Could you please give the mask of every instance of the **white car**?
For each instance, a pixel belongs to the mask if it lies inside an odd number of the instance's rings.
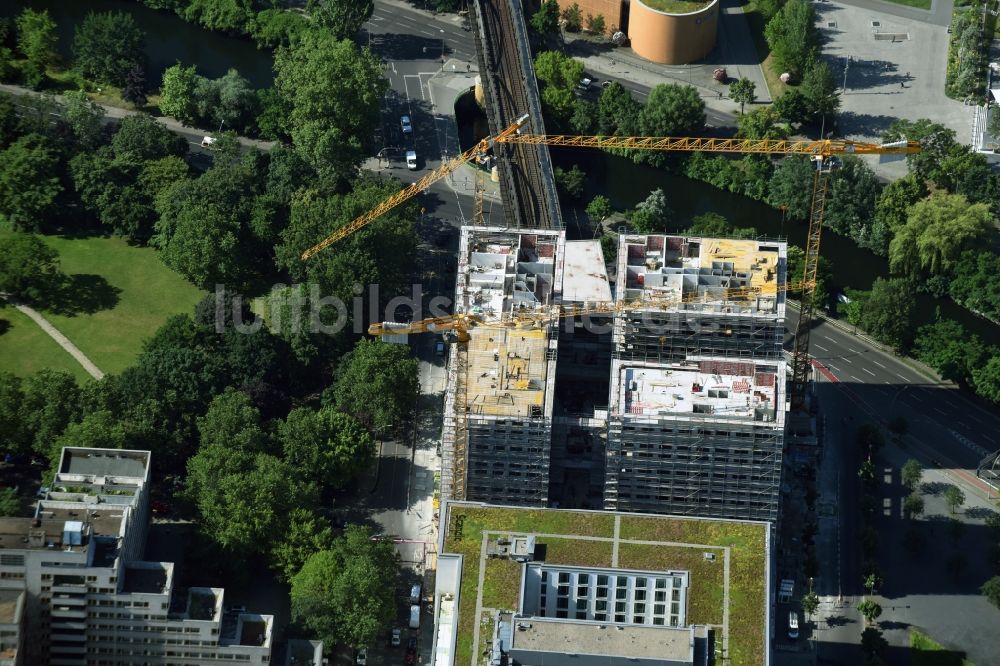
[[[789,612],[788,629],[788,637],[792,639],[797,639],[799,635],[799,624],[797,612],[793,610]]]
[[[594,80],[588,77],[583,77],[580,81],[577,86],[578,89],[585,92],[589,90]]]
[[[403,134],[408,134],[412,133],[412,127],[410,117],[407,115],[402,115],[400,121]]]
[[[356,662],[357,666],[366,666],[367,662],[367,648],[363,648],[358,651],[356,657]]]
[[[406,162],[408,170],[417,170],[418,167],[417,162],[417,156],[415,152],[411,150],[406,152]]]
[[[401,644],[401,636],[402,630],[399,628],[393,628],[391,635],[391,647],[399,647]]]

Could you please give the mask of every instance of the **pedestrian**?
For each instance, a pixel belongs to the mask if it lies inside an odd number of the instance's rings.
[[[907,79],[911,78],[910,77],[910,73],[907,71],[905,76],[906,76]]]
[[[901,88],[905,89],[905,84],[904,82],[900,82]]]
[[[722,92],[720,90],[718,93],[718,98],[721,100],[723,96]]]
[[[468,73],[471,69],[471,66],[468,62],[467,64],[467,71]]]

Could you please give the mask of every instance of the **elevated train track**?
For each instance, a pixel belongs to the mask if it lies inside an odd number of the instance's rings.
[[[534,74],[520,0],[475,0],[472,4],[476,20],[476,42],[491,133],[496,135],[527,111],[530,116],[530,132],[544,132],[537,83]],[[555,229],[563,227],[550,157],[546,146],[500,145],[495,148],[498,159],[506,225],[510,227]]]

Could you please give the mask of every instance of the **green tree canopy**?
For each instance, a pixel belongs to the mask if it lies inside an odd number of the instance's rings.
[[[812,4],[801,0],[788,0],[781,9],[768,22],[765,28],[765,36],[775,64],[780,71],[800,75],[806,72],[818,56],[822,42],[821,34],[817,26],[816,13]]]
[[[330,31],[338,39],[353,39],[364,24],[372,17],[374,9],[374,0],[307,0],[307,11],[314,21]]]
[[[889,142],[904,139],[920,141],[921,151],[907,156],[908,170],[921,182],[930,180],[943,185],[941,181],[948,180],[941,168],[957,144],[954,130],[948,129],[943,125],[925,118],[914,121],[899,119],[891,123],[882,137],[883,141]]]
[[[0,488],[0,517],[4,517],[17,516],[21,511],[21,503],[18,495],[14,488],[10,487]]]
[[[881,256],[887,256],[890,241],[897,230],[905,224],[909,210],[915,203],[927,195],[927,190],[924,184],[916,179],[911,173],[904,177],[893,181],[883,188],[876,201],[874,218],[872,226],[871,241],[868,245],[869,249]]]
[[[586,207],[586,212],[591,219],[601,222],[611,215],[614,210],[608,198],[602,195],[596,195]]]
[[[837,233],[860,241],[869,233],[871,216],[880,187],[877,177],[867,163],[855,156],[845,156],[840,169],[836,170],[830,180],[823,220],[825,226]]]
[[[808,220],[810,214],[812,183],[814,168],[807,156],[792,155],[784,158],[778,162],[768,187],[767,202],[777,208],[784,208],[791,219]]]
[[[0,371],[0,434],[0,455],[7,454],[22,455],[30,452],[32,437],[26,426],[22,421],[20,406],[24,399],[21,378],[7,371]]]
[[[603,135],[621,135],[630,136],[640,134],[639,119],[642,108],[642,104],[633,98],[631,92],[614,80],[606,87],[602,89],[598,104],[599,133]]]
[[[945,489],[944,498],[950,513],[954,514],[961,508],[965,501],[966,497],[963,491],[955,485],[950,485]]]
[[[903,500],[903,509],[904,515],[908,518],[912,518],[919,517],[924,511],[925,505],[924,498],[920,495],[915,493],[911,493]]]
[[[729,85],[729,98],[740,104],[740,113],[743,115],[745,104],[749,103],[751,104],[756,100],[755,83],[751,80],[743,77]]]
[[[674,84],[658,84],[651,89],[645,105],[640,114],[639,125],[642,134],[646,136],[685,136],[698,135],[703,129],[706,121],[704,101],[693,86]]]
[[[337,368],[335,383],[324,395],[324,402],[328,404],[332,401],[338,409],[352,415],[374,432],[391,432],[406,422],[412,411],[419,388],[417,377],[418,362],[412,356],[408,347],[386,343],[381,341],[364,339],[359,341],[351,352],[344,356]]]
[[[924,272],[932,275],[948,273],[964,250],[983,245],[995,230],[988,206],[984,204],[969,204],[965,196],[935,193],[911,207],[905,226],[898,229],[889,246],[890,267],[894,273],[914,276]]]
[[[583,21],[582,12],[578,3],[574,2],[561,11],[566,32],[580,32]]]
[[[246,394],[229,387],[222,393],[214,397],[205,415],[196,419],[202,447],[234,448],[248,452],[265,452],[267,444],[267,436],[262,427],[259,410],[252,403]]]
[[[291,582],[292,620],[299,622],[321,640],[331,645],[341,643],[357,647],[371,645],[382,630],[395,616],[395,581],[398,574],[399,557],[392,542],[372,539],[368,528],[350,525],[342,536],[335,540],[332,548],[312,554]]]
[[[574,164],[572,168],[568,170],[555,166],[554,175],[558,191],[570,199],[578,201],[582,198],[585,192],[586,184],[586,173],[580,169],[579,165]]]
[[[742,138],[755,139],[782,139],[787,137],[788,133],[787,127],[781,123],[781,119],[777,112],[771,107],[760,107],[745,114],[741,114],[737,120],[738,127],[737,136]]]
[[[283,449],[285,460],[301,473],[305,478],[313,481],[321,487],[340,489],[370,465],[376,452],[376,443],[364,428],[352,416],[338,411],[331,405],[316,410],[306,407],[297,408],[289,413],[286,419],[278,424],[277,437]]]
[[[37,88],[45,79],[46,69],[57,60],[56,48],[58,40],[56,32],[56,25],[50,16],[47,10],[36,11],[29,8],[24,10],[16,17],[16,22],[18,41],[18,48],[27,60],[22,67],[24,77],[29,86]]]
[[[196,93],[198,77],[195,66],[185,67],[178,63],[168,68],[164,72],[160,89],[161,96],[159,106],[164,115],[171,116],[182,123],[190,125],[194,123],[197,115],[196,100]]]
[[[991,346],[989,354],[989,361],[972,369],[972,384],[978,394],[996,404],[1000,404],[1000,349]]]
[[[59,159],[55,148],[46,137],[35,134],[28,134],[16,140],[0,153],[0,215],[5,216],[15,230],[37,231],[43,227],[52,213],[58,196],[62,190],[59,177],[60,169]]]
[[[5,238],[0,245],[0,292],[4,292],[30,300],[43,300],[49,291],[58,287],[63,277],[59,269],[59,257],[57,252],[49,247],[40,237],[30,234],[16,234]]]
[[[286,125],[296,148],[321,176],[342,179],[352,175],[363,157],[364,142],[371,136],[380,120],[379,110],[388,84],[382,73],[380,59],[366,49],[361,49],[351,40],[336,41],[326,30],[308,30],[291,46],[278,48],[275,57],[275,87],[292,107]]]
[[[551,114],[561,123],[567,122],[573,114],[577,101],[574,90],[584,73],[583,63],[565,55],[558,51],[543,51],[536,56],[534,63],[537,78],[542,84],[541,96],[543,103]]]
[[[665,231],[667,226],[673,219],[674,213],[667,202],[666,195],[662,189],[658,188],[650,193],[645,200],[637,204],[631,218],[632,225],[638,233],[661,233]]]
[[[860,319],[860,326],[870,333],[875,339],[900,349],[907,349],[912,338],[912,323],[916,306],[913,284],[907,280],[876,278],[869,295],[862,307]]]
[[[806,70],[800,88],[806,102],[807,113],[811,115],[814,120],[816,116],[829,116],[836,112],[840,104],[840,97],[838,93],[838,85],[828,64],[822,61],[816,61]]]
[[[68,91],[63,95],[64,103],[64,116],[81,148],[85,150],[91,150],[97,147],[104,139],[104,125],[103,121],[105,114],[103,107],[91,101],[84,91]]]
[[[314,553],[331,549],[334,540],[332,531],[326,519],[307,509],[295,508],[287,518],[284,538],[277,539],[269,555],[271,565],[283,582],[290,582]]]
[[[146,75],[142,66],[137,64],[132,67],[126,75],[125,81],[122,90],[122,99],[138,108],[145,106],[148,100],[147,95]]]
[[[144,64],[144,36],[130,13],[118,12],[89,12],[76,27],[73,45],[74,66],[84,77],[102,83],[123,86],[129,73],[133,68]]]
[[[935,321],[919,328],[914,343],[914,355],[921,361],[937,370],[944,379],[955,381],[968,381],[974,368],[979,367],[984,359],[986,350],[978,336],[969,334],[963,326],[955,320],[940,318]]]
[[[870,599],[866,599],[858,603],[857,607],[868,622],[872,622],[882,614],[882,607],[876,602]]]
[[[918,460],[910,458],[905,462],[901,469],[901,480],[904,486],[911,492],[915,490],[920,484],[923,471],[923,467]]]
[[[544,0],[541,4],[540,9],[531,17],[530,24],[537,32],[543,35],[554,34],[558,34],[559,28],[560,9],[557,0]]]
[[[34,451],[43,456],[48,456],[51,450],[52,442],[65,430],[68,425],[80,416],[80,390],[74,378],[66,372],[43,369],[24,379],[22,383],[23,401],[20,406],[21,421],[32,438]]]
[[[120,122],[117,130],[112,138],[112,145],[117,156],[132,153],[138,160],[152,160],[173,155],[183,157],[188,151],[188,145],[184,138],[172,132],[146,113],[126,115]]]
[[[1000,608],[1000,576],[994,576],[981,586],[980,591],[987,599],[991,603],[998,608]]]

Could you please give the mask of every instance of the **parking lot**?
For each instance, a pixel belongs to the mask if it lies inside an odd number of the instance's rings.
[[[944,93],[945,68],[948,38],[947,27],[841,3],[824,1],[815,3],[820,26],[826,39],[823,53],[843,91],[837,135],[857,139],[875,139],[897,118],[911,119],[930,118],[954,130],[959,142],[970,142],[974,108],[946,97]],[[902,161],[882,168],[902,167]]]

